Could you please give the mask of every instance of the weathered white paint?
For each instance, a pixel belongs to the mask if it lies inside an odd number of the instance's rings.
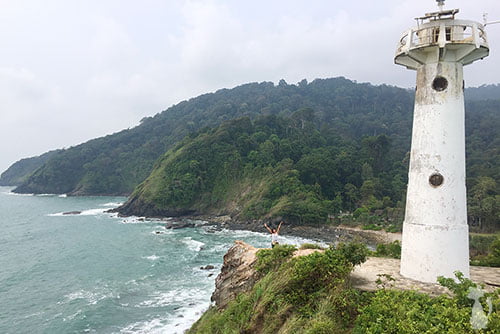
[[[417,28],[411,29],[403,35],[397,50],[395,62],[408,68],[417,70],[417,87],[415,101],[406,209],[402,240],[401,275],[423,282],[435,282],[438,276],[454,277],[454,271],[460,271],[469,278],[469,255],[465,176],[465,142],[463,80],[463,66],[488,55],[489,50],[483,28],[479,23],[454,19],[455,11],[452,18],[433,17]],[[433,88],[433,82],[436,77],[444,77],[448,83],[446,89],[439,91]],[[430,185],[429,178],[435,173],[442,175],[445,181],[439,186]]]

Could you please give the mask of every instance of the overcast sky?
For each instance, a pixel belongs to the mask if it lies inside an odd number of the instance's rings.
[[[88,140],[137,125],[143,117],[153,115],[183,100],[222,88],[230,88],[244,83],[285,80],[296,84],[299,80],[343,76],[360,82],[383,83],[405,87],[414,87],[415,73],[393,64],[394,49],[403,31],[415,24],[414,18],[437,8],[434,0],[381,0],[377,1],[295,0],[191,0],[0,0],[0,172],[19,159],[44,153],[48,150],[72,146]],[[468,66],[465,72],[467,87],[500,82],[500,24],[487,27],[491,55],[484,60]],[[489,13],[489,21],[500,20],[500,0],[447,0],[447,8],[460,8],[459,18],[482,21],[484,12]]]

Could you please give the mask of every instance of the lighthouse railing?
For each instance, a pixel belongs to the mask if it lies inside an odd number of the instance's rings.
[[[421,48],[431,46],[436,46],[443,47],[447,44],[471,44],[477,47],[483,46],[488,48],[486,34],[483,27],[475,22],[467,21],[467,23],[462,22],[455,24],[435,22],[430,26],[411,29],[404,33],[398,44],[396,54],[405,53],[412,49]]]

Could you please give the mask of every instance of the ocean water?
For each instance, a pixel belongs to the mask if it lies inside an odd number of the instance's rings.
[[[68,197],[53,195],[14,195],[9,187],[0,187],[0,333],[181,333],[191,326],[209,306],[215,279],[222,265],[223,256],[235,240],[242,240],[257,247],[267,247],[270,240],[268,234],[243,231],[217,230],[199,221],[196,228],[165,230],[163,221],[142,219],[138,217],[120,218],[105,211],[125,201],[124,197]],[[307,240],[283,237],[280,241],[298,245]],[[206,271],[200,267],[212,264],[216,269]],[[63,215],[71,211],[82,211],[77,215]]]

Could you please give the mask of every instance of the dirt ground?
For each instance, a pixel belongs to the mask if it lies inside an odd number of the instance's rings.
[[[386,288],[394,288],[404,290],[417,290],[432,295],[436,295],[444,293],[448,293],[447,289],[437,284],[419,282],[399,275],[400,260],[396,259],[369,257],[366,262],[356,267],[351,274],[351,282],[353,287],[366,291],[372,291],[379,288],[375,282],[379,278],[383,281]],[[500,268],[483,267],[475,266],[470,266],[471,281],[484,284],[486,291],[491,291],[500,288]],[[396,281],[390,281],[381,276],[377,276],[380,274],[390,275]]]

